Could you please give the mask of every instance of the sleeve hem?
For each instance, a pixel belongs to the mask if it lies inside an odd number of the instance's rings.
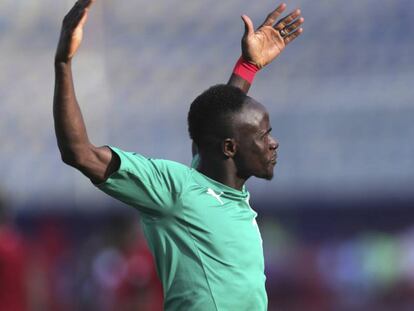
[[[118,169],[110,174],[105,181],[98,183],[94,183],[92,182],[93,185],[99,188],[100,188],[109,182],[110,180],[114,175],[115,174],[121,171],[125,171],[129,172],[129,171],[125,166],[125,161],[123,161],[123,157],[122,152],[121,150],[115,147],[107,145],[107,146],[111,151],[113,154],[114,155],[118,157],[120,162]]]

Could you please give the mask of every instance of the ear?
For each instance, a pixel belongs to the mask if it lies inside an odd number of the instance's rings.
[[[233,158],[235,155],[237,151],[237,145],[235,139],[231,138],[227,138],[222,141],[222,151],[224,155],[228,158]]]

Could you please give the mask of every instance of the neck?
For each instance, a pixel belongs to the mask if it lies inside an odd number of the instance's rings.
[[[247,179],[241,178],[237,175],[237,170],[235,165],[232,159],[218,159],[213,156],[200,156],[200,162],[197,168],[197,171],[216,181],[217,181],[225,185],[241,191]]]

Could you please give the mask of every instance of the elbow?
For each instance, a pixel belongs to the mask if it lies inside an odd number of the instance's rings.
[[[85,163],[86,154],[85,150],[77,150],[68,149],[62,150],[62,148],[60,148],[61,159],[65,164],[78,169]]]
[[[79,167],[79,159],[74,154],[67,152],[61,152],[61,159],[65,164],[76,168]]]

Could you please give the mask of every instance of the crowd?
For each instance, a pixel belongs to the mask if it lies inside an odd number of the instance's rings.
[[[49,311],[116,311],[153,311],[162,310],[162,289],[157,277],[152,258],[140,229],[138,213],[121,207],[104,212],[41,214],[22,213],[12,219],[4,216],[0,230],[0,300],[1,310],[16,311],[36,310]],[[396,232],[361,231],[347,237],[337,238],[321,235],[320,239],[306,240],[290,226],[273,217],[261,218],[259,223],[265,245],[267,284],[269,299],[269,310],[303,311],[355,311],[371,309],[381,311],[396,311],[414,310],[414,227],[408,227]]]

